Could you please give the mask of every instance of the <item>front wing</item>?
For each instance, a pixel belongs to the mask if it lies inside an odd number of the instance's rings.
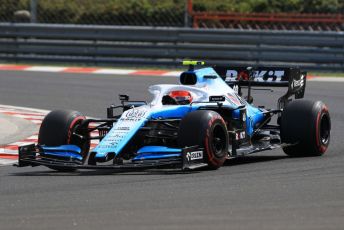
[[[203,149],[199,148],[198,146],[186,147],[182,149],[180,157],[176,157],[164,159],[147,160],[133,161],[129,160],[118,163],[118,162],[111,164],[103,164],[97,165],[93,163],[92,153],[89,153],[87,157],[82,161],[71,158],[69,159],[64,158],[64,159],[53,157],[47,157],[42,151],[44,150],[38,145],[33,144],[19,147],[19,156],[18,163],[14,166],[20,167],[33,166],[31,167],[40,166],[44,166],[56,169],[70,170],[77,169],[102,170],[127,171],[138,171],[152,169],[160,169],[165,168],[170,169],[191,170],[208,166],[204,157]],[[202,154],[203,158],[192,159],[192,154]]]

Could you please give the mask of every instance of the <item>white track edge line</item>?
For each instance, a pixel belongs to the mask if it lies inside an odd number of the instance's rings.
[[[46,110],[33,108],[29,107],[14,106],[8,105],[0,104],[0,107],[3,107],[11,109],[26,110],[27,110],[40,113],[45,113],[45,114],[50,112],[50,110]]]

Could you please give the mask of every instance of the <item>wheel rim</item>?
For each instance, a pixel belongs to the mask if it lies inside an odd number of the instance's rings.
[[[223,155],[226,145],[226,135],[225,131],[222,126],[218,125],[216,125],[213,130],[213,137],[212,146],[214,151],[214,155],[219,158],[223,157]]]
[[[320,120],[320,139],[321,143],[325,145],[328,144],[330,136],[330,120],[328,114],[323,114]]]

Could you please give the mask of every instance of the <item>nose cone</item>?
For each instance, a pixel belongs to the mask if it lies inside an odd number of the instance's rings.
[[[131,139],[144,124],[147,120],[150,115],[148,108],[149,107],[143,106],[131,109],[124,112],[119,120],[115,123],[113,127],[92,152],[96,152],[95,158],[97,162],[105,162],[113,159],[117,155],[119,154],[124,147]]]

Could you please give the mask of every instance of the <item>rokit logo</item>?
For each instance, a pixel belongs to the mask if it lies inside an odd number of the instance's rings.
[[[285,74],[286,73],[282,70],[271,70],[269,71],[254,71],[253,75],[254,81],[258,82],[271,81],[281,81],[283,78]],[[227,70],[226,74],[226,78],[225,81],[248,80],[247,73],[244,71],[231,70]]]
[[[201,159],[203,159],[203,151],[195,151],[193,152],[187,152],[186,159],[187,157],[188,161],[196,160]]]

